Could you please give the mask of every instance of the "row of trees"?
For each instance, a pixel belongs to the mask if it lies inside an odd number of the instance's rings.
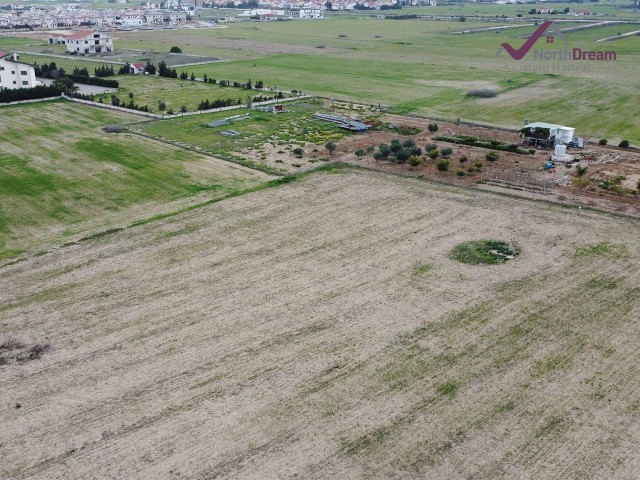
[[[239,98],[236,100],[229,98],[225,99],[216,99],[212,101],[206,100],[200,102],[198,106],[198,110],[206,110],[231,106],[236,105],[241,105],[243,102],[242,98]]]
[[[395,163],[405,163],[412,157],[419,157],[422,153],[421,147],[416,146],[414,139],[408,139],[402,142],[398,139],[394,139],[388,144],[380,144],[377,151],[374,153],[374,157],[377,161],[386,160]]]
[[[58,68],[55,62],[50,62],[49,64],[45,63],[41,66],[37,63],[34,64],[35,75],[38,77],[56,79],[65,75],[65,70],[62,68]]]
[[[111,95],[111,105],[145,112],[149,112],[150,110],[147,105],[139,105],[134,102],[134,96],[131,91],[129,94],[129,102],[127,103],[123,102],[119,97],[115,95]],[[102,97],[100,98],[98,103],[103,103]]]

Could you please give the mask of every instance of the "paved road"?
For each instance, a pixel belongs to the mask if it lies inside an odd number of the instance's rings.
[[[78,93],[86,95],[92,94],[109,93],[113,93],[117,92],[117,89],[97,86],[80,84],[77,83],[74,85],[78,87]],[[43,78],[36,79],[46,85],[50,85],[55,80]]]

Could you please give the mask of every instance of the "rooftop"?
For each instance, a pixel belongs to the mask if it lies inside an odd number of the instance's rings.
[[[575,128],[561,125],[548,123],[544,122],[535,122],[531,123],[527,124],[529,125],[525,125],[525,127],[530,128],[543,128],[554,129],[571,130],[575,130]]]
[[[82,39],[95,33],[91,30],[82,30],[84,31],[79,31],[73,34],[63,36],[67,39],[74,40]]]

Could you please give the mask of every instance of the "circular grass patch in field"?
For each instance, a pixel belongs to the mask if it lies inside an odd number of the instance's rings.
[[[462,263],[477,265],[481,264],[494,265],[504,263],[514,258],[519,254],[519,249],[513,243],[497,240],[477,240],[464,242],[456,246],[451,253],[452,258]]]

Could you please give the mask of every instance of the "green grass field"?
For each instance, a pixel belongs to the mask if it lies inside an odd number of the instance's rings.
[[[198,105],[203,100],[227,99],[240,100],[243,105],[247,96],[266,95],[273,95],[272,93],[233,87],[222,87],[216,84],[205,83],[198,81],[185,80],[139,75],[119,75],[114,77],[120,84],[117,94],[125,104],[129,99],[129,93],[133,92],[135,104],[148,105],[151,110],[158,113],[158,101],[164,101],[166,105],[166,110],[172,109],[177,113],[184,104],[190,112],[196,110]],[[106,104],[110,102],[111,94],[104,94],[96,97],[96,101],[101,97]]]
[[[222,197],[233,191],[253,186],[269,177],[265,174],[244,169],[218,160],[130,134],[107,134],[100,129],[105,124],[138,122],[140,117],[62,102],[48,102],[23,106],[1,107],[0,113],[0,258],[10,256],[50,240],[61,241],[73,239],[77,235],[115,226],[162,211],[182,199],[196,199]]]
[[[92,76],[96,67],[103,65],[112,65],[116,71],[120,68],[120,64],[109,61],[95,61],[83,59],[82,57],[72,56],[68,56],[62,57],[56,56],[40,55],[28,53],[24,53],[19,56],[21,61],[29,63],[37,63],[38,65],[49,64],[55,61],[57,68],[63,68],[68,73],[72,73],[75,67],[82,68],[86,68]]]
[[[640,100],[635,87],[628,79],[640,76],[640,38],[636,36],[613,42],[594,41],[638,29],[638,25],[618,25],[567,33],[568,48],[616,51],[618,59],[614,62],[556,62],[542,65],[532,58],[532,52],[520,62],[513,60],[504,52],[496,56],[502,41],[518,47],[535,26],[523,27],[502,31],[455,35],[450,33],[463,28],[479,28],[494,24],[478,22],[391,21],[360,17],[308,22],[241,23],[222,29],[162,32],[125,33],[121,44],[131,46],[141,42],[144,48],[165,48],[164,44],[179,44],[186,53],[226,56],[234,61],[188,67],[189,72],[240,81],[250,78],[260,78],[270,85],[333,97],[391,106],[395,112],[450,119],[457,118],[517,128],[526,117],[575,126],[580,135],[592,138],[606,137],[614,141],[626,138],[633,143],[640,143],[640,131],[634,127],[635,114],[640,108]],[[464,96],[473,88],[490,88],[500,93],[494,99],[470,99]],[[554,48],[564,47],[560,42]]]

